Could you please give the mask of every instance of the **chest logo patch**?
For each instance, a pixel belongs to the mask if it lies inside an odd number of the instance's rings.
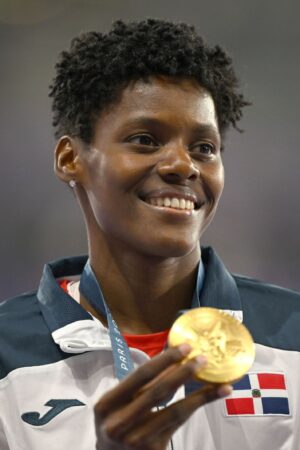
[[[225,414],[227,417],[240,416],[272,416],[277,415],[290,416],[290,408],[287,387],[284,373],[280,372],[273,373],[267,372],[257,373],[251,372],[246,375],[239,381],[233,385],[233,390],[231,396],[225,399]]]
[[[34,426],[42,426],[48,423],[55,417],[61,413],[65,410],[72,407],[79,406],[85,406],[85,404],[80,401],[76,399],[53,399],[48,401],[45,405],[51,407],[51,409],[41,417],[39,412],[27,412],[21,415],[22,420],[27,423]]]

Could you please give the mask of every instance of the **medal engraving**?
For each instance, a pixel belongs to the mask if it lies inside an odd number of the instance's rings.
[[[208,361],[207,365],[197,373],[197,378],[203,381],[214,383],[230,383],[239,379],[247,372],[253,363],[255,355],[255,348],[251,335],[244,325],[226,312],[213,308],[202,307],[193,309],[184,314],[175,321],[170,331],[168,340],[170,346],[175,346],[185,342],[192,346],[192,350],[186,359],[190,359],[198,355],[202,355],[206,357]]]

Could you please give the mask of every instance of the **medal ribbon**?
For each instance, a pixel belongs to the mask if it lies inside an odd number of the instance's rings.
[[[106,318],[108,324],[108,328],[111,341],[114,364],[114,368],[116,377],[121,380],[131,373],[134,369],[134,367],[129,348],[116,323],[105,301],[98,281],[88,260],[81,275],[79,287],[80,291],[94,309]],[[192,300],[191,308],[200,307],[199,295],[204,281],[204,264],[200,261],[199,265],[196,288]]]
[[[102,294],[102,292],[98,282],[88,260],[81,276],[79,289],[84,296],[95,310],[101,313],[107,320],[110,338],[111,340],[114,363],[115,374],[118,379],[121,380],[131,372],[133,371],[134,367],[128,346],[119,330],[117,325],[112,316]]]

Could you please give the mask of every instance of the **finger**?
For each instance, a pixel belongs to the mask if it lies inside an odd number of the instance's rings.
[[[95,407],[95,412],[98,417],[104,418],[115,409],[129,402],[141,388],[152,380],[165,369],[179,362],[191,351],[191,347],[187,344],[183,344],[178,347],[171,348],[159,355],[155,357],[150,361],[141,366],[117,386],[105,394],[99,401]]]
[[[233,388],[229,385],[223,385],[219,386],[211,385],[207,385],[184,399],[177,402],[164,409],[152,414],[151,418],[142,426],[133,428],[131,432],[126,437],[126,444],[134,448],[141,443],[146,447],[156,440],[158,436],[162,437],[167,435],[168,441],[173,434],[191,415],[195,410],[204,405],[213,401],[228,396],[231,392]]]
[[[139,414],[143,410],[150,409],[161,404],[170,398],[179,387],[192,379],[194,379],[196,374],[198,374],[201,368],[205,366],[207,362],[206,358],[202,356],[198,356],[181,364],[178,364],[165,370],[154,379],[143,387],[139,392],[138,396],[132,404],[132,410],[136,409],[136,413]]]
[[[109,416],[106,421],[105,428],[107,434],[114,439],[119,440],[143,421],[147,421],[152,409],[170,397],[180,386],[188,381],[198,373],[200,368],[206,364],[206,359],[203,357],[198,357],[194,359],[173,368],[172,372],[169,371],[164,378],[160,376],[156,378],[140,391],[139,395],[127,405]]]
[[[200,407],[211,402],[227,396],[232,392],[232,386],[227,384],[222,385],[206,385],[185,398],[160,411],[160,417],[156,417],[153,422],[154,430],[156,426],[162,429],[167,428],[174,430],[180,426]]]

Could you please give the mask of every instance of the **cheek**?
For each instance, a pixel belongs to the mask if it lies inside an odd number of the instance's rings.
[[[211,168],[211,170],[206,173],[205,184],[205,185],[207,189],[207,195],[211,201],[217,203],[223,191],[224,185],[224,169],[223,164],[221,164],[217,167]]]
[[[224,188],[225,178],[225,174],[223,165],[222,165],[219,170],[219,172],[216,178],[216,189],[218,193],[218,197],[220,197],[222,193]]]
[[[100,181],[102,185],[105,184],[105,188],[109,190],[109,186],[114,191],[127,192],[135,188],[150,170],[148,162],[147,160],[147,165],[141,155],[125,155],[117,151],[113,158],[107,158],[102,162],[101,173],[101,177]]]
[[[93,210],[94,215],[98,223],[102,228],[107,222],[118,220],[130,219],[135,210],[135,190],[139,182],[143,177],[145,172],[140,164],[134,164],[130,161],[119,154],[119,157],[103,157],[100,164],[95,164],[90,174],[90,183],[88,191],[89,200]]]

